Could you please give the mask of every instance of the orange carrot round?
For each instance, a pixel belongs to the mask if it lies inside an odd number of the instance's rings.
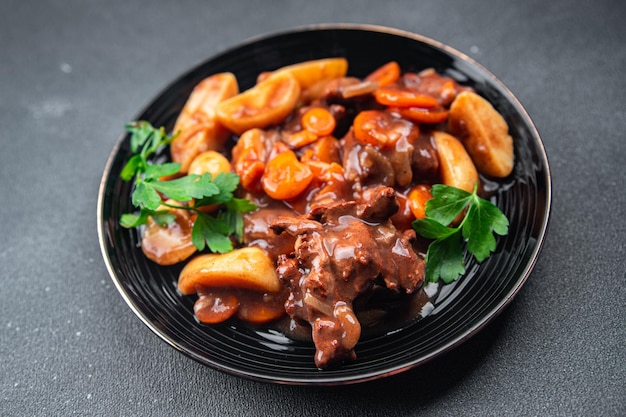
[[[296,197],[305,190],[313,179],[313,175],[310,169],[307,165],[300,162],[293,151],[287,150],[277,155],[266,164],[265,171],[261,180],[263,190],[272,198],[279,200],[288,200]]]
[[[404,108],[400,107],[396,107],[391,111],[395,111],[403,117],[416,123],[433,124],[442,123],[446,121],[448,117],[448,111],[442,107],[437,107],[430,109],[415,107],[408,107]]]
[[[298,149],[314,142],[318,139],[317,135],[306,129],[304,129],[284,136],[283,138],[284,142],[294,149]]]
[[[239,307],[239,301],[236,296],[223,292],[223,294],[206,293],[201,295],[194,305],[194,312],[199,321],[206,324],[213,324],[220,323],[227,320],[235,314]]]
[[[377,146],[382,148],[394,146],[401,137],[413,138],[417,136],[418,130],[414,124],[392,113],[378,110],[366,110],[360,112],[355,118],[353,122],[353,129],[354,137],[361,143]]]
[[[336,125],[335,117],[326,109],[321,107],[315,107],[306,111],[302,117],[302,127],[308,131],[318,136],[326,136],[332,134]]]
[[[395,87],[388,86],[379,88],[374,92],[374,96],[377,102],[387,106],[410,107],[416,107],[430,109],[437,107],[439,103],[437,99],[429,95]]]
[[[420,184],[413,187],[410,191],[408,195],[408,201],[409,207],[416,219],[424,219],[426,216],[425,212],[426,204],[429,200],[433,198],[430,190],[430,186],[424,184]]]
[[[319,161],[329,163],[335,162],[337,163],[341,163],[340,142],[335,138],[331,136],[326,136],[319,139],[303,150],[300,159],[300,161],[304,163],[310,161]]]
[[[285,291],[261,294],[259,293],[249,292],[240,294],[241,302],[240,307],[237,312],[238,318],[245,321],[258,324],[265,323],[275,320],[285,315],[285,310],[284,303],[287,295]]]
[[[365,77],[365,81],[372,81],[376,82],[381,86],[386,86],[394,83],[398,81],[402,72],[398,63],[394,61],[390,61],[375,70],[367,76]]]

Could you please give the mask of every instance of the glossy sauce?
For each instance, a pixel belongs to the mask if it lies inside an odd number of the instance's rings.
[[[233,143],[231,164],[241,179],[241,197],[247,198],[260,208],[244,215],[243,245],[261,248],[274,263],[283,290],[276,293],[263,293],[230,288],[217,289],[199,288],[194,312],[200,321],[211,323],[234,317],[249,323],[265,323],[294,340],[313,340],[316,347],[315,362],[320,369],[355,358],[355,345],[360,338],[390,333],[413,323],[428,314],[440,289],[437,284],[424,284],[426,241],[417,237],[411,223],[416,219],[411,207],[411,189],[418,185],[426,187],[441,182],[440,162],[433,135],[433,131],[444,130],[449,106],[459,92],[467,90],[448,77],[427,71],[402,74],[376,95],[378,84],[366,78],[342,77],[302,91],[299,104],[282,122],[242,131],[232,130],[241,137]],[[273,107],[282,86],[269,83],[259,98],[264,103],[260,108],[249,94],[240,99],[239,117],[244,119],[266,106]],[[313,136],[302,134],[308,124],[301,119],[313,109],[332,115],[334,132],[316,131]],[[485,191],[492,191],[491,183],[481,181]],[[293,189],[279,190],[286,181]],[[405,99],[418,106],[407,106]]]

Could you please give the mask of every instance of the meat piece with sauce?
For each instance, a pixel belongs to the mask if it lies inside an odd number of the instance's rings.
[[[384,282],[387,288],[411,293],[422,286],[425,263],[417,254],[411,246],[416,237],[414,230],[401,231],[395,228],[389,219],[398,209],[394,188],[381,186],[367,191],[362,201],[339,202],[317,207],[307,214],[297,217],[278,217],[270,224],[275,233],[285,233],[296,237],[293,253],[280,255],[277,264],[278,277],[290,290],[290,295],[285,305],[287,313],[295,320],[308,322],[312,328],[312,335],[316,348],[315,363],[320,368],[326,368],[337,363],[355,358],[354,348],[361,334],[361,327],[353,310],[353,301],[371,288],[374,282]]]

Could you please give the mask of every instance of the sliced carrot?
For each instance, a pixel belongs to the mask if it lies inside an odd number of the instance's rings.
[[[289,293],[282,291],[281,292],[260,294],[262,293],[247,292],[240,294],[241,300],[241,305],[237,312],[238,318],[244,321],[260,324],[269,322],[278,319],[286,314],[284,304]]]
[[[256,191],[258,183],[262,176],[264,172],[265,168],[265,164],[260,161],[248,161],[244,164],[242,164],[242,168],[239,172],[240,180],[242,186],[245,190],[252,191]]]
[[[209,293],[200,294],[200,296],[194,305],[194,313],[200,322],[208,324],[213,324],[220,323],[227,320],[235,314],[239,307],[239,301],[237,297],[227,293],[223,294]]]
[[[263,190],[272,198],[279,200],[288,200],[296,197],[306,189],[313,178],[313,174],[308,166],[300,162],[293,151],[287,150],[277,155],[266,164],[265,171],[261,180]]]
[[[401,70],[399,64],[395,61],[391,61],[375,70],[367,76],[365,77],[364,81],[372,81],[376,82],[381,86],[386,86],[394,83],[398,81],[401,74]]]
[[[403,117],[416,123],[433,124],[442,123],[446,121],[448,117],[448,111],[442,107],[436,107],[431,109],[427,109],[416,107],[404,107],[406,108],[396,107],[391,111],[395,111]]]
[[[315,178],[323,182],[327,182],[340,180],[344,180],[344,169],[340,164],[336,163],[329,163],[318,161],[308,161],[307,164],[311,170]]]
[[[283,141],[287,144],[294,149],[298,149],[314,142],[318,139],[317,135],[306,129],[292,133],[283,135]]]
[[[272,146],[268,153],[267,160],[268,161],[274,158],[278,155],[284,152],[292,150],[291,149],[285,142],[281,141],[276,141]]]
[[[429,95],[416,92],[409,90],[391,86],[378,88],[374,93],[374,96],[377,102],[387,106],[410,107],[416,107],[430,109],[437,107],[439,103],[437,99]]]
[[[394,146],[402,137],[411,138],[409,141],[418,135],[418,129],[414,124],[407,120],[388,112],[377,110],[366,110],[359,113],[355,118],[353,122],[353,129],[354,137],[361,143],[377,146],[382,148]]]
[[[408,195],[408,201],[409,207],[416,219],[424,219],[426,216],[425,212],[426,206],[427,201],[433,198],[430,190],[430,186],[423,184],[418,184],[411,189]]]
[[[267,153],[265,146],[264,131],[260,129],[250,129],[243,134],[232,150],[233,169],[240,177],[241,184],[243,188],[249,191],[259,191],[259,181],[264,171],[265,165],[264,161],[267,157]]]
[[[260,324],[269,322],[277,319],[285,315],[285,310],[283,305],[268,305],[261,303],[247,303],[238,310],[238,317],[242,320],[252,323]]]
[[[326,136],[332,134],[336,125],[336,121],[333,115],[326,108],[320,107],[313,107],[305,112],[301,121],[303,128],[312,133],[318,136]]]
[[[329,163],[336,162],[341,164],[341,151],[339,143],[340,143],[337,139],[331,136],[326,136],[319,139],[303,150],[300,160],[301,162],[318,161]]]

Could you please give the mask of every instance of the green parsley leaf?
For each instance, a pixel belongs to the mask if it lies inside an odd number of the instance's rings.
[[[134,178],[138,170],[142,169],[144,160],[141,155],[133,155],[127,162],[123,168],[121,172],[120,177],[125,181],[129,181]]]
[[[439,279],[446,283],[454,282],[465,272],[463,248],[463,241],[468,251],[480,264],[496,250],[496,241],[494,233],[503,236],[508,233],[508,220],[498,207],[477,195],[477,185],[471,193],[445,185],[437,184],[432,187],[433,198],[426,203],[426,219],[413,221],[413,228],[422,236],[428,239],[433,239],[428,248],[426,256],[426,280],[434,283]],[[459,227],[448,226],[466,208],[467,212]]]
[[[435,220],[428,217],[422,220],[414,222],[413,226],[416,231],[422,236],[428,239],[444,239],[449,236],[457,232],[456,229],[447,227]]]
[[[155,133],[153,128],[148,122],[144,121],[137,121],[126,125],[125,128],[131,135],[130,145],[132,153],[137,153],[144,145],[151,136]]]
[[[496,248],[496,241],[493,232],[502,236],[508,234],[508,220],[500,210],[490,202],[475,196],[466,216],[467,220],[463,222],[462,233],[467,242],[467,250],[474,255],[479,263],[488,257]]]
[[[218,218],[221,222],[227,226],[229,235],[234,235],[239,237],[243,237],[243,217],[241,213],[236,211],[230,210],[223,210],[218,213]],[[241,238],[237,240],[241,243]]]
[[[243,213],[248,213],[253,211],[257,209],[257,206],[246,199],[238,198],[233,198],[224,204],[229,210],[238,212]]]
[[[233,193],[237,188],[239,184],[240,180],[238,175],[232,172],[226,172],[228,173],[223,172],[218,174],[213,181],[219,188],[223,193]]]
[[[176,216],[174,214],[167,210],[161,210],[150,213],[150,215],[155,222],[159,225],[163,227],[164,227],[173,222],[176,220]]]
[[[177,174],[179,172],[181,165],[180,163],[163,163],[165,164],[153,165],[149,165],[145,167],[144,174],[144,179],[149,180],[157,179]]]
[[[132,203],[137,207],[142,208],[146,208],[150,210],[157,210],[161,203],[161,197],[157,191],[154,187],[152,183],[144,181],[138,183],[132,195]]]
[[[206,206],[226,203],[233,199],[233,193],[236,189],[239,183],[239,176],[234,173],[231,172],[227,173],[219,173],[212,181],[219,190],[219,193],[205,196],[196,202],[196,207]]]
[[[147,223],[148,218],[151,217],[155,222],[161,226],[166,226],[175,220],[176,216],[167,210],[159,210],[155,211],[144,208],[140,210],[139,215],[127,213],[121,216],[120,223],[123,227],[129,228],[133,228]]]
[[[148,121],[136,121],[126,125],[125,130],[131,134],[130,143],[131,153],[138,154],[145,159],[157,151],[161,146],[165,146],[170,144],[176,135],[167,135],[164,128],[162,127],[158,129],[153,127]]]
[[[426,263],[426,276],[430,277],[430,281],[435,282],[434,277],[440,277],[447,284],[457,280],[465,271],[463,253],[461,245],[461,238],[460,233],[454,233],[444,238],[436,240],[429,245],[425,261]]]
[[[132,214],[128,213],[122,215],[120,219],[120,225],[126,228],[134,228],[146,223],[148,216],[148,211],[142,210],[139,215]]]
[[[471,200],[472,194],[457,188],[440,184],[434,184],[431,190],[431,194],[435,197],[426,203],[426,210],[428,217],[444,225],[450,224],[468,204]]]
[[[228,225],[218,219],[208,215],[202,212],[198,212],[198,215],[192,229],[192,242],[201,252],[207,245],[210,251],[218,253],[224,253],[233,250],[232,241],[228,238],[229,232]]]
[[[218,214],[218,218],[228,225],[229,230],[229,234],[237,236],[238,243],[243,243],[243,213],[247,213],[256,210],[257,206],[246,199],[237,198],[233,198],[224,204],[225,210],[220,211]]]
[[[166,181],[155,180],[150,182],[151,186],[156,190],[162,193],[171,199],[178,201],[189,201],[193,199],[207,197],[219,194],[221,190],[211,180],[211,175],[207,173],[200,176],[196,175],[189,175],[175,179]]]
[[[196,213],[196,220],[192,229],[192,242],[201,251],[207,248],[213,252],[225,253],[233,249],[232,234],[241,242],[243,234],[243,213],[254,211],[257,207],[248,200],[233,197],[239,183],[239,176],[233,173],[222,173],[213,178],[211,174],[195,175],[188,175],[169,180],[162,180],[163,177],[173,176],[179,172],[181,164],[169,162],[158,164],[150,163],[148,159],[163,146],[169,145],[175,136],[167,135],[164,128],[155,128],[147,121],[137,121],[126,125],[126,130],[131,134],[130,141],[131,151],[134,153],[123,168],[120,177],[125,181],[135,180],[135,187],[131,200],[133,205],[140,210],[138,214],[125,213],[120,217],[120,224],[127,228],[137,227],[147,222],[150,217],[159,225],[166,226],[176,220],[176,215],[168,209],[162,209],[162,205],[171,209],[189,210]],[[198,209],[210,205],[221,205],[216,215],[208,214]],[[177,205],[163,200],[172,200],[186,204]]]

